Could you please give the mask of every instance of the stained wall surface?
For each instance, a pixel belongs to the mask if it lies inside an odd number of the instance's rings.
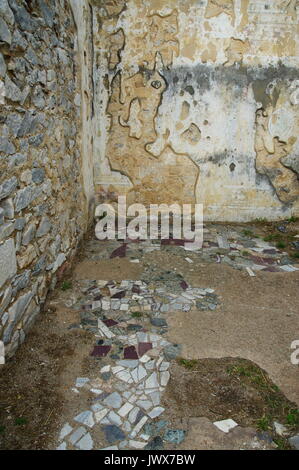
[[[299,151],[298,128],[299,87],[298,64],[298,18],[299,6],[297,0],[167,0],[112,0],[108,1],[94,0],[92,4],[93,18],[94,134],[93,149],[95,186],[98,200],[114,200],[118,194],[127,194],[128,202],[155,203],[203,203],[205,218],[212,220],[246,221],[258,218],[276,219],[299,213]]]

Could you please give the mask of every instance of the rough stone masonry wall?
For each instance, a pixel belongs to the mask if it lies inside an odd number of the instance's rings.
[[[127,194],[129,202],[154,203],[178,203],[200,202],[204,204],[204,217],[209,220],[246,221],[258,218],[277,219],[299,214],[299,149],[298,126],[299,113],[298,38],[298,23],[299,1],[293,0],[93,0],[93,18],[95,97],[94,163],[96,188],[99,198],[114,200],[117,194]]]
[[[4,340],[6,357],[11,356],[24,338],[45,299],[49,287],[54,284],[58,275],[74,252],[87,223],[86,207],[88,203],[82,189],[81,166],[81,76],[75,60],[77,44],[76,39],[76,28],[68,0],[0,0],[0,246],[0,339]]]

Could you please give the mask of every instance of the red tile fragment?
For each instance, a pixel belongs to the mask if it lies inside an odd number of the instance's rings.
[[[106,346],[95,346],[93,350],[90,355],[96,357],[106,357],[109,352],[111,348],[112,347],[108,345]]]
[[[138,353],[139,357],[143,356],[146,352],[152,349],[153,349],[152,343],[148,342],[142,342],[138,343]]]
[[[124,359],[138,359],[138,356],[136,350],[134,346],[124,347]]]
[[[112,319],[105,319],[104,321],[103,319],[103,323],[108,327],[111,327],[116,325],[119,323],[115,321]]]

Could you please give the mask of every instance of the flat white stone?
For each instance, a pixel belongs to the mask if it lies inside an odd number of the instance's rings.
[[[123,381],[127,383],[132,383],[133,381],[133,379],[131,375],[127,370],[123,370],[116,374],[117,378],[118,378]]]
[[[95,310],[101,308],[101,302],[100,300],[98,301],[94,301],[92,302],[92,306],[91,310]]]
[[[136,436],[142,428],[147,421],[148,421],[148,417],[146,416],[144,416],[137,424],[134,428],[130,435],[130,437],[135,438]]]
[[[111,423],[112,424],[116,424],[114,425],[120,426],[122,424],[122,420],[121,420],[120,416],[113,411],[112,411],[108,414],[108,418]]]
[[[105,417],[107,414],[109,410],[105,408],[99,411],[95,412],[95,418],[97,423],[102,421]]]
[[[102,309],[106,311],[110,309],[110,302],[103,300],[102,301]]]
[[[101,389],[97,389],[94,388],[90,389],[91,392],[98,395],[102,393],[102,390]]]
[[[231,419],[227,419],[227,420],[218,421],[213,423],[215,426],[223,432],[227,433],[232,429],[238,425],[235,421]]]
[[[67,449],[67,445],[66,442],[62,442],[56,449],[57,450],[65,450]]]
[[[130,432],[132,428],[130,423],[127,421],[125,421],[124,426],[124,430],[128,433]]]
[[[120,309],[121,311],[125,311],[129,310],[129,305],[127,304],[121,304]]]
[[[93,427],[95,423],[94,422],[93,415],[92,411],[91,411],[88,410],[81,413],[74,418],[74,420],[89,427]]]
[[[102,367],[100,371],[102,373],[109,372],[111,368],[111,366],[109,365],[105,365],[107,366]]]
[[[276,421],[274,421],[274,425],[275,431],[278,435],[282,437],[286,435],[288,432],[287,428],[283,425],[280,423]]]
[[[80,377],[76,379],[76,381],[75,386],[79,388],[84,386],[84,385],[90,381],[90,379],[88,378]]]
[[[145,364],[145,368],[148,370],[152,370],[154,369],[156,364],[155,360],[152,360],[150,361]]]
[[[116,374],[121,371],[125,369],[124,368],[123,366],[114,366],[116,367],[112,367],[112,373],[115,374]]]
[[[59,439],[59,440],[63,440],[73,429],[69,424],[70,423],[66,423],[62,428],[60,432]]]
[[[128,400],[130,403],[135,403],[137,399],[137,397],[134,393],[133,396],[132,394]]]
[[[122,399],[121,395],[117,392],[113,392],[113,393],[106,397],[104,401],[105,404],[113,408],[120,408],[122,404]]]
[[[93,441],[89,432],[81,439],[75,445],[76,447],[81,450],[91,450],[93,447]]]
[[[129,414],[128,419],[131,424],[135,424],[134,423],[136,420],[138,413],[140,409],[139,407],[134,407],[136,408],[133,408],[131,412]]]
[[[164,371],[168,370],[168,369],[170,365],[170,363],[165,361],[163,361],[159,368],[159,371]]]
[[[100,449],[98,450],[118,450],[118,447],[116,446],[111,446],[109,447],[108,447]]]
[[[108,418],[106,417],[101,420],[101,424],[105,424],[106,426],[106,424],[110,425],[111,424]]]
[[[122,417],[125,417],[134,407],[131,403],[126,403],[118,410],[118,414]]]
[[[145,354],[140,358],[140,362],[145,363],[146,363],[150,360],[152,359],[147,355]]]
[[[98,327],[101,333],[109,339],[115,336],[105,324],[99,319],[98,320]]]
[[[165,411],[165,408],[161,407],[156,407],[148,413],[148,416],[153,419],[160,415],[161,414]]]
[[[122,361],[118,361],[117,364],[126,368],[131,368],[133,369],[138,366],[138,360],[120,360]]]
[[[144,442],[132,440],[129,440],[129,446],[136,449],[143,449],[145,447],[146,443]]]
[[[86,432],[87,432],[85,428],[81,426],[82,427],[77,428],[68,438],[71,443],[72,444],[74,445],[78,440],[82,438]]]
[[[160,403],[160,393],[157,391],[153,392],[152,392],[148,394],[148,395],[152,401],[154,406],[158,406]]]
[[[167,371],[165,371],[160,373],[160,378],[161,384],[162,386],[166,386],[170,378],[170,373]]]
[[[104,408],[103,405],[100,404],[100,403],[96,403],[92,405],[91,408],[93,412],[96,412],[102,410]]]
[[[146,441],[148,441],[150,437],[150,436],[146,434],[142,434],[141,433],[140,438]]]
[[[139,406],[145,410],[150,410],[148,409],[152,408],[153,404],[151,401],[147,400],[139,400],[135,403]]]
[[[155,372],[150,375],[150,377],[146,380],[145,384],[145,388],[157,388],[159,385],[158,379],[157,377],[157,373]]]

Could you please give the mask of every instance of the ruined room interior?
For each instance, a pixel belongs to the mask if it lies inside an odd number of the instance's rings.
[[[298,0],[0,0],[0,450],[22,450],[187,451],[210,450],[299,450],[299,151]],[[97,207],[113,207],[119,224],[118,203],[120,195],[132,209],[143,206],[146,216],[152,205],[201,206],[203,211],[202,246],[191,249],[183,235],[136,238],[129,235],[100,240],[95,229],[108,214]]]

